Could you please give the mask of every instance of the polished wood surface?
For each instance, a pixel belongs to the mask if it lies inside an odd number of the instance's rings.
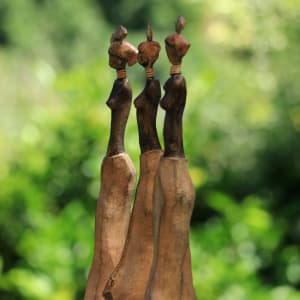
[[[167,81],[164,86],[165,93],[161,101],[161,107],[166,111],[163,131],[164,143],[165,146],[164,155],[160,162],[156,176],[155,182],[153,202],[154,250],[154,254],[151,273],[145,294],[145,300],[196,300],[193,284],[189,243],[189,235],[190,221],[194,205],[195,197],[195,191],[188,170],[187,162],[184,153],[182,129],[182,119],[186,101],[186,83],[184,78],[181,74],[181,64],[183,56],[187,53],[190,45],[181,34],[186,21],[183,17],[179,17],[175,24],[176,32],[171,34],[165,39],[167,55],[171,64],[170,77]]]
[[[112,36],[109,51],[109,63],[112,68],[116,69],[117,74],[117,78],[114,82],[107,104],[111,111],[111,125],[110,136],[106,156],[102,161],[101,174],[101,185],[99,197],[97,202],[95,222],[95,242],[93,259],[91,268],[89,273],[84,300],[100,300],[104,299],[102,293],[109,276],[119,262],[124,247],[131,214],[130,207],[135,181],[135,168],[129,156],[125,153],[124,144],[124,137],[125,129],[131,105],[132,93],[126,74],[125,66],[134,64],[137,60],[137,49],[133,46],[124,40],[127,35],[127,31],[125,27],[120,26]]]
[[[137,120],[141,153],[140,160],[140,176],[125,246],[120,261],[108,280],[103,294],[106,300],[122,300],[124,299],[137,300],[143,299],[145,291],[148,281],[152,264],[153,250],[153,213],[152,208],[153,200],[154,182],[162,152],[157,133],[156,126],[156,116],[161,94],[159,80],[154,77],[153,65],[158,57],[160,49],[159,43],[152,40],[152,31],[149,25],[146,32],[147,40],[138,46],[138,62],[145,68],[146,80],[145,87],[141,94],[136,98],[134,102],[136,109]]]
[[[107,156],[115,155],[124,152],[124,139],[125,129],[130,111],[132,96],[132,91],[128,80],[126,76],[126,70],[125,68],[127,64],[131,66],[137,62],[137,58],[138,50],[130,43],[124,40],[127,35],[127,30],[124,26],[119,26],[111,38],[111,44],[108,51],[109,55],[109,65],[116,70],[118,78],[115,81],[111,92],[109,98],[106,103],[111,110],[111,129],[107,152]]]

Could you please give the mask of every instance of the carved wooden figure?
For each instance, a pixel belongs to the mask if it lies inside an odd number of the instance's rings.
[[[160,47],[159,43],[152,40],[152,32],[150,26],[147,27],[147,40],[139,45],[138,61],[145,69],[147,80],[144,89],[134,102],[137,112],[137,119],[141,152],[140,161],[140,176],[134,205],[125,246],[121,259],[111,276],[104,291],[105,300],[143,300],[149,276],[152,263],[153,251],[153,231],[152,202],[155,176],[157,171],[157,167],[162,153],[156,129],[156,120],[157,110],[161,95],[160,84],[159,80],[154,78],[153,69],[153,65],[159,55]]]
[[[145,300],[192,300],[196,298],[192,282],[189,243],[189,232],[190,220],[194,204],[195,192],[188,172],[187,163],[184,154],[182,131],[182,117],[186,100],[186,83],[184,78],[181,74],[181,62],[183,57],[189,49],[190,45],[180,33],[184,27],[185,21],[184,17],[179,17],[176,22],[176,32],[168,36],[165,40],[167,54],[172,66],[170,72],[171,77],[167,81],[164,86],[165,94],[161,101],[161,106],[166,112],[163,132],[165,147],[164,155],[159,164],[155,184],[153,201],[154,229],[154,255],[150,278],[145,296]]]
[[[94,256],[88,279],[84,300],[97,300],[104,299],[102,293],[109,276],[119,261],[124,246],[130,218],[130,202],[133,191],[135,178],[135,170],[131,160],[124,150],[124,133],[131,105],[132,94],[130,86],[126,76],[126,72],[125,67],[127,63],[130,66],[137,62],[137,49],[129,43],[124,40],[127,34],[126,28],[120,26],[112,36],[109,51],[109,65],[113,68],[117,70],[117,78],[114,83],[111,93],[107,102],[108,107],[111,109],[111,126],[110,137],[106,156],[102,162],[101,175],[101,188],[96,210],[95,236]]]

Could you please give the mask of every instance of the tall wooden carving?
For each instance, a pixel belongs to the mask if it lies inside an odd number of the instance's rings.
[[[176,32],[168,36],[165,40],[167,55],[172,65],[170,71],[170,77],[164,85],[165,94],[161,101],[161,106],[166,112],[163,132],[165,148],[164,155],[160,162],[156,176],[154,198],[154,255],[151,274],[145,296],[145,300],[167,300],[196,299],[192,283],[192,279],[190,261],[189,238],[189,230],[190,220],[194,204],[195,192],[188,172],[187,163],[184,154],[182,130],[182,118],[186,100],[186,83],[184,78],[181,74],[181,62],[183,57],[189,49],[190,45],[180,33],[184,27],[185,21],[184,17],[179,17],[175,24]]]
[[[159,43],[152,40],[152,31],[149,25],[147,31],[147,40],[139,45],[138,62],[145,68],[146,78],[147,78],[144,90],[134,101],[136,112],[141,152],[140,161],[140,176],[130,224],[125,247],[120,261],[110,278],[105,288],[104,293],[106,299],[121,300],[125,299],[138,300],[143,299],[151,268],[153,253],[152,201],[153,196],[154,180],[160,158],[162,154],[161,148],[156,129],[156,116],[161,94],[159,80],[154,78],[153,69],[153,65],[159,55],[160,47]]]
[[[137,59],[137,49],[124,40],[127,34],[126,28],[120,26],[112,36],[109,51],[109,65],[117,71],[117,78],[114,83],[110,96],[106,103],[111,110],[111,129],[109,142],[106,156],[102,162],[101,175],[101,188],[96,210],[95,237],[94,255],[92,265],[89,273],[86,291],[84,299],[87,300],[104,299],[102,295],[104,287],[111,273],[119,261],[124,246],[130,218],[130,202],[134,187],[135,175],[134,165],[129,157],[124,151],[124,133],[131,105],[132,92],[127,78],[125,67],[127,63],[130,66],[136,63]]]
[[[109,51],[109,65],[117,71],[117,77],[107,103],[112,112],[110,137],[106,156],[102,163],[100,196],[97,204],[94,257],[87,284],[85,300],[196,300],[191,271],[191,257],[189,245],[189,226],[195,198],[195,192],[189,174],[183,146],[182,119],[186,101],[186,82],[181,72],[181,63],[190,46],[189,42],[180,34],[185,25],[185,18],[179,17],[175,24],[175,31],[165,39],[166,53],[171,64],[170,75],[164,86],[165,93],[161,100],[160,81],[154,77],[153,66],[159,56],[160,44],[152,39],[152,31],[149,25],[146,34],[147,40],[138,45],[138,51],[130,44],[124,40],[127,34],[126,28],[120,26],[112,36]],[[146,76],[145,87],[135,100],[140,149],[140,175],[133,209],[130,215],[130,203],[135,177],[135,171],[132,163],[124,148],[124,132],[130,109],[132,96],[125,69],[126,64],[132,65],[137,61],[144,67]],[[156,128],[156,118],[159,104],[165,111],[163,135],[165,150],[161,149]]]

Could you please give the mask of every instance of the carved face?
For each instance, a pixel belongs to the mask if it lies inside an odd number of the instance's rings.
[[[112,43],[109,49],[109,64],[112,68],[117,69],[124,69],[127,63],[130,66],[134,65],[137,61],[137,56],[138,52],[136,48],[132,45],[125,41],[119,42],[121,41],[117,41]]]
[[[158,42],[152,41],[148,41],[141,43],[138,48],[139,51],[138,56],[138,62],[145,67],[147,66],[152,67],[154,63],[157,59],[159,57],[159,53],[161,48]]]
[[[190,46],[190,45],[183,36],[180,35],[176,33],[169,35],[165,40],[166,50],[166,51],[170,62],[174,65],[182,64],[181,63],[182,59],[187,52]]]

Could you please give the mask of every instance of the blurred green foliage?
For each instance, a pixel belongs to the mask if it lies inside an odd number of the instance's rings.
[[[197,196],[192,222],[191,243],[195,287],[200,300],[295,300],[300,298],[300,92],[300,4],[298,0],[280,1],[232,0],[116,1],[0,0],[0,160],[0,298],[5,300],[82,299],[92,255],[95,205],[99,189],[99,175],[100,163],[105,153],[109,130],[110,113],[105,104],[115,74],[107,65],[107,51],[110,35],[119,21],[129,28],[129,40],[137,44],[144,39],[145,24],[150,20],[153,25],[154,37],[163,44],[163,39],[173,28],[173,22],[177,14],[184,14],[188,21],[184,34],[193,45],[183,62],[183,69],[188,85],[188,97],[184,121],[185,147]],[[134,109],[132,109],[126,133],[126,147],[137,167],[139,152]],[[144,80],[142,67],[136,66],[128,71],[135,97],[141,91]],[[167,79],[169,64],[163,50],[154,70],[162,83]],[[158,126],[161,138],[163,114],[160,110],[158,118]]]

